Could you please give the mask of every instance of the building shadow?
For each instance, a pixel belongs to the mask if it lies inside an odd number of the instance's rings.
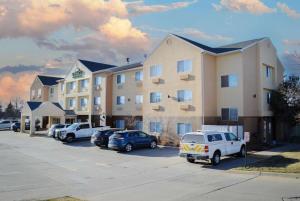
[[[94,147],[95,145],[91,143],[89,139],[78,139],[74,140],[74,141],[70,143],[62,142],[63,144],[67,146],[78,147]]]

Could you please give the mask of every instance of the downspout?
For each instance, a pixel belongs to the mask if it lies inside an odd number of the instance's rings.
[[[205,102],[204,97],[204,61],[203,56],[204,58],[204,54],[202,51],[201,56],[201,86],[202,90],[201,88],[202,102],[202,121],[201,130],[203,130],[204,120],[204,100]]]

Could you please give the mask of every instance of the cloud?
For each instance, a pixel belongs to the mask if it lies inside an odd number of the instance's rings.
[[[300,52],[296,51],[292,52],[288,51],[286,51],[283,56],[283,63],[286,69],[286,72],[289,74],[291,74],[300,76]]]
[[[0,27],[7,27],[4,29],[0,29],[0,37],[18,37],[25,36],[37,38],[40,37],[44,37],[53,32],[57,31],[66,26],[72,26],[78,28],[86,27],[94,30],[98,28],[99,24],[105,23],[111,16],[119,16],[124,17],[128,15],[127,11],[126,4],[120,0],[113,0],[109,1],[101,0],[50,0],[46,1],[26,0],[11,0],[0,3]]]
[[[295,40],[285,39],[284,41],[283,39],[283,44],[287,46],[299,46],[300,48],[300,40]]]
[[[20,65],[16,66],[7,66],[0,68],[0,74],[5,73],[10,73],[15,74],[23,72],[29,72],[36,71],[34,72],[40,71],[44,67],[42,66],[38,66],[32,65],[28,66],[24,65]]]
[[[266,5],[260,0],[220,0],[220,4],[212,4],[212,5],[215,9],[215,10],[219,11],[223,9],[225,9],[236,12],[247,12],[253,14],[259,15],[267,13],[272,13],[276,11],[275,9],[271,8]]]
[[[17,97],[21,97],[23,99],[28,99],[29,97],[29,90],[32,83],[36,75],[36,73],[30,73],[27,72],[16,75],[10,74],[1,75],[0,79],[0,93],[1,101],[7,103],[13,99]]]
[[[197,2],[197,0],[192,0],[194,1],[186,1],[176,2],[168,4],[162,4],[150,5],[146,5],[145,6],[144,1],[129,2],[127,3],[127,7],[130,13],[134,15],[144,14],[149,13],[161,12],[165,12],[171,10],[188,7],[189,6]]]
[[[201,40],[212,41],[226,42],[234,40],[233,39],[233,38],[225,36],[213,34],[210,34],[206,33],[194,28],[187,28],[183,30],[183,34],[190,35],[188,36],[194,37]]]
[[[296,19],[299,19],[300,17],[300,13],[295,10],[292,9],[287,6],[289,5],[282,3],[278,2],[277,5],[278,8],[289,17]]]

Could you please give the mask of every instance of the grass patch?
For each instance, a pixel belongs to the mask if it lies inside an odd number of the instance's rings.
[[[84,201],[76,198],[75,198],[67,196],[64,197],[56,198],[44,200],[39,200],[42,201]]]
[[[300,173],[300,151],[293,151],[289,152],[284,152],[280,154],[262,159],[257,162],[251,164],[247,167],[243,167],[235,168],[239,170],[254,171],[268,172],[287,173]]]

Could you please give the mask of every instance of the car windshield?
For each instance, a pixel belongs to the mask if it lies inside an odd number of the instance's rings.
[[[182,142],[185,143],[191,143],[204,144],[204,136],[202,135],[191,134],[187,134],[182,137]]]
[[[77,128],[79,124],[77,123],[75,123],[71,125],[67,128],[73,129]]]
[[[121,138],[126,137],[124,136],[128,133],[115,133],[114,136],[116,138]]]

